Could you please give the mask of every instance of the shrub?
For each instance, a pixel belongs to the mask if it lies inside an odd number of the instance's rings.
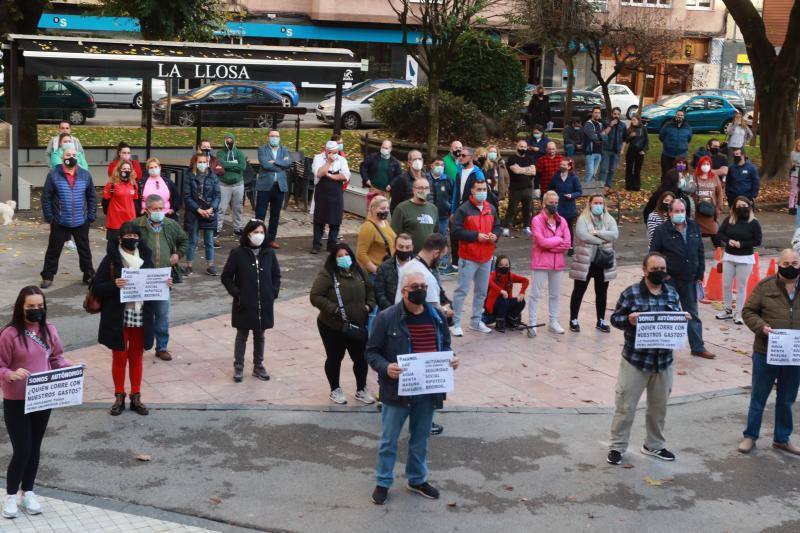
[[[427,121],[429,112],[428,101],[428,90],[426,86],[385,91],[376,96],[372,104],[374,115],[396,137],[418,142],[427,142]],[[479,142],[485,135],[481,114],[478,108],[464,99],[442,90],[439,96],[439,142],[446,144],[457,138],[469,143]]]

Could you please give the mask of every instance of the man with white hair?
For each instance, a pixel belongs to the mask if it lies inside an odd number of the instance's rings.
[[[313,160],[312,171],[317,181],[314,191],[313,226],[313,241],[311,253],[316,255],[321,249],[321,242],[326,223],[329,228],[328,241],[328,251],[332,250],[337,241],[339,230],[343,217],[344,208],[343,201],[343,194],[351,175],[346,158],[339,154],[339,143],[332,140],[326,143],[324,152],[316,155]]]
[[[422,154],[419,150],[411,150],[408,154],[408,170],[392,181],[387,189],[391,194],[390,210],[393,214],[396,207],[401,203],[414,197],[413,187],[416,180],[423,179],[427,180],[427,176],[423,170],[424,166],[424,162]]]
[[[402,301],[380,312],[373,321],[366,352],[367,362],[379,374],[380,396],[382,403],[382,431],[379,442],[376,476],[376,485],[370,500],[377,505],[385,504],[393,479],[393,471],[397,456],[397,443],[405,421],[409,420],[409,439],[406,466],[407,489],[430,499],[439,499],[439,491],[428,483],[426,458],[434,410],[443,407],[444,394],[427,394],[412,396],[399,396],[398,391],[398,378],[403,371],[397,363],[397,356],[402,354],[447,351],[451,350],[449,333],[444,315],[433,306],[425,301],[428,288],[425,273],[419,268],[409,268],[402,273],[399,284],[403,295]],[[455,370],[460,362],[454,356],[450,364]]]

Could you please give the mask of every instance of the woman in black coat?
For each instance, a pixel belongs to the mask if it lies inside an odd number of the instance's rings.
[[[261,220],[251,220],[244,228],[239,246],[231,251],[221,275],[221,280],[229,294],[233,297],[232,310],[232,325],[237,331],[234,350],[234,382],[241,382],[243,378],[244,356],[249,331],[253,331],[253,376],[265,381],[271,379],[263,365],[265,342],[264,330],[274,328],[273,304],[279,293],[281,276],[279,266],[273,248],[263,245],[267,229]]]

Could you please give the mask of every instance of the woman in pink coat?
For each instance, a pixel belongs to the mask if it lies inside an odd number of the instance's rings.
[[[567,221],[557,213],[558,203],[558,194],[554,191],[548,191],[543,198],[543,210],[531,219],[532,242],[532,257],[531,261],[532,275],[532,288],[529,305],[528,338],[536,337],[537,311],[539,298],[546,282],[548,287],[549,315],[548,329],[554,333],[564,334],[564,330],[558,322],[559,289],[562,272],[565,267],[564,254],[570,249],[571,237]]]

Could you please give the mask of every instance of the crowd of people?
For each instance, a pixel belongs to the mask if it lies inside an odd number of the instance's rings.
[[[643,212],[649,240],[641,281],[623,290],[608,321],[606,317],[608,285],[616,278],[618,227],[605,198],[626,147],[626,189],[640,190],[642,161],[649,147],[647,132],[637,116],[626,127],[617,108],[606,122],[597,107],[586,122],[565,127],[563,155],[546,133],[552,124],[532,126],[531,137],[517,141],[514,152],[504,159],[497,146],[472,148],[455,139],[446,155],[426,163],[420,150],[408,152],[405,171],[388,139],[359,166],[362,182],[367,191],[367,213],[353,249],[339,237],[350,170],[340,135],[332,137],[313,158],[312,254],[319,254],[327,231],[327,256],[309,291],[323,348],[331,403],[348,403],[339,378],[346,351],[353,364],[356,402],[381,405],[382,424],[373,503],[384,504],[392,482],[399,435],[407,417],[411,435],[406,466],[407,489],[433,499],[440,494],[427,480],[426,454],[430,435],[443,431],[432,419],[444,395],[399,396],[397,355],[451,350],[451,336],[519,333],[535,338],[544,325],[555,336],[567,333],[560,323],[559,292],[564,271],[573,281],[569,310],[569,332],[581,333],[579,310],[590,281],[595,281],[595,329],[609,334],[612,326],[625,331],[607,462],[621,465],[639,397],[647,390],[647,436],[641,452],[665,460],[674,460],[663,433],[674,364],[672,350],[635,348],[637,314],[649,311],[680,311],[686,314],[691,355],[713,360],[703,341],[698,302],[706,267],[703,236],[723,248],[724,306],[716,318],[746,325],[755,333],[753,389],[747,428],[738,450],[747,453],[755,446],[766,398],[777,380],[779,402],[773,446],[800,456],[800,449],[789,443],[792,407],[800,381],[800,370],[765,364],[766,338],[771,328],[800,328],[795,315],[800,256],[791,248],[780,253],[777,276],[767,278],[748,296],[746,283],[763,235],[754,210],[759,188],[758,171],[743,153],[749,129],[737,120],[726,137],[727,157],[718,138],[687,160],[692,133],[681,112],[661,131],[663,177]],[[274,326],[274,310],[281,286],[277,236],[291,156],[274,129],[259,150],[254,194],[255,218],[244,223],[244,173],[249,163],[232,133],[224,133],[220,152],[204,139],[189,161],[190,172],[181,194],[154,157],[142,166],[123,142],[109,167],[101,204],[106,216],[106,255],[95,270],[89,246],[89,226],[97,219],[97,194],[79,141],[64,123],[48,146],[52,164],[42,195],[42,211],[51,230],[39,287],[52,287],[63,245],[74,238],[84,282],[101,305],[98,341],[112,351],[111,368],[116,395],[109,414],[119,416],[127,407],[143,416],[149,412],[141,397],[144,352],[154,347],[157,358],[169,362],[170,301],[120,302],[123,269],[170,268],[169,289],[194,273],[196,247],[202,237],[206,275],[218,276],[214,253],[229,210],[231,231],[239,240],[222,267],[221,282],[232,299],[231,322],[236,331],[232,380],[243,382],[247,341],[252,331],[253,378],[270,380],[265,364],[266,331]],[[32,489],[48,412],[22,414],[24,381],[28,373],[67,366],[56,329],[47,320],[46,299],[40,288],[31,285],[20,292],[10,324],[0,331],[0,372],[7,426],[14,449],[3,515],[15,516],[18,490],[23,490],[22,506],[31,512],[41,511]],[[530,279],[498,247],[519,226],[519,237],[530,239]],[[538,302],[547,288],[548,321],[538,323]],[[456,288],[450,299],[440,280],[447,275],[456,276]],[[378,374],[379,398],[369,391],[369,366]],[[584,180],[580,180],[574,156],[584,154]],[[471,311],[463,310],[469,293],[473,293]],[[734,305],[733,280],[739,283]],[[597,174],[600,186],[589,187]],[[131,387],[125,390],[126,369]]]

